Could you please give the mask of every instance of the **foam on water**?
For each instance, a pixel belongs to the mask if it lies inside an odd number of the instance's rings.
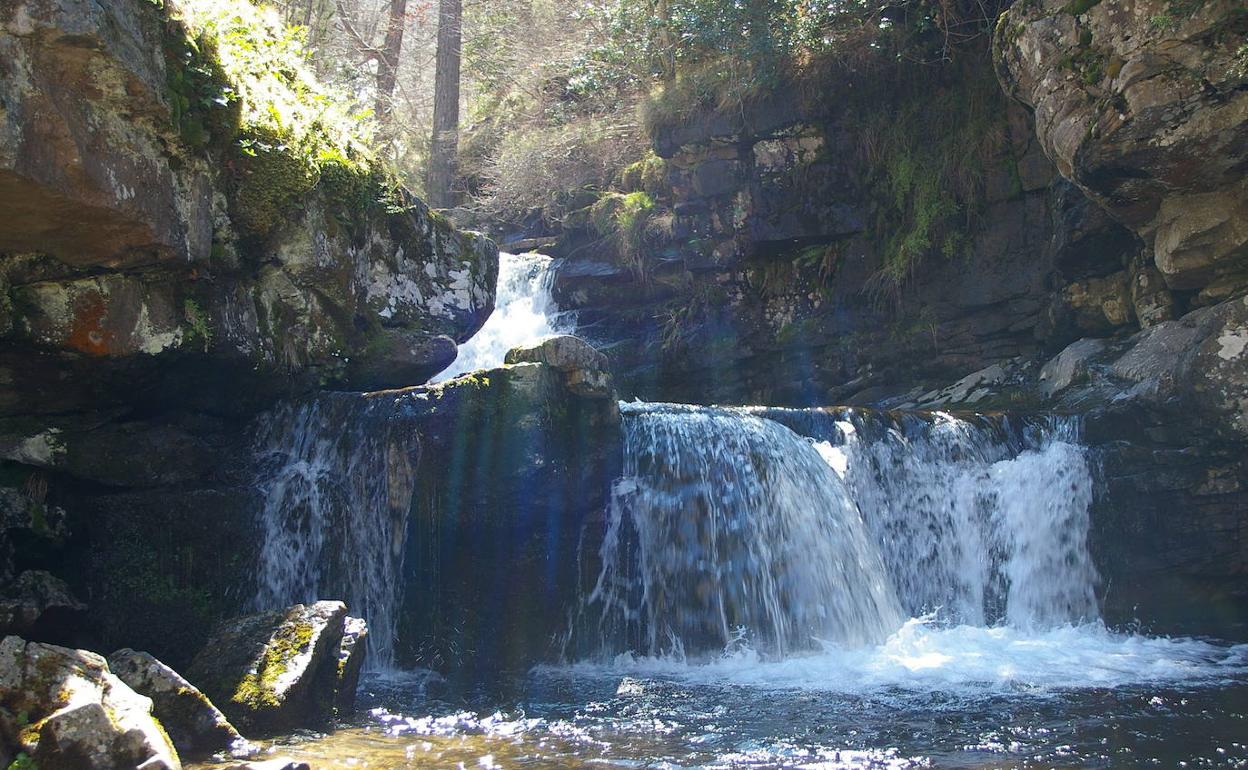
[[[881,645],[847,648],[828,643],[822,651],[775,660],[749,649],[736,649],[708,662],[689,663],[672,656],[647,658],[623,653],[608,664],[580,663],[564,668],[569,673],[585,675],[656,677],[697,685],[736,685],[775,690],[804,690],[864,694],[890,691],[929,692],[971,696],[1024,690],[1034,694],[1084,688],[1114,688],[1137,685],[1204,686],[1220,684],[1248,675],[1248,645],[1227,646],[1190,638],[1167,638],[1115,633],[1098,624],[1063,626],[1037,632],[1006,626],[987,627],[973,626],[942,627],[931,618],[912,619]]]
[[[457,357],[450,367],[437,375],[432,381],[444,381],[469,371],[501,366],[508,351],[515,347],[535,342],[549,336],[571,332],[575,325],[570,315],[559,313],[551,296],[551,284],[553,280],[552,261],[550,257],[534,253],[518,254],[500,253],[500,261],[495,310],[480,330],[470,340],[459,347]]]

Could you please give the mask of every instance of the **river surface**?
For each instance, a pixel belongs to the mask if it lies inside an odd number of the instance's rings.
[[[769,663],[744,650],[701,664],[625,658],[606,664],[539,668],[488,693],[450,695],[418,676],[373,675],[362,685],[360,717],[327,735],[309,733],[283,740],[270,750],[324,768],[420,769],[427,768],[820,768],[1237,768],[1248,767],[1248,647],[1110,634],[1094,625],[1023,636],[1006,628],[938,628],[913,620],[882,646],[852,651],[831,650]]]

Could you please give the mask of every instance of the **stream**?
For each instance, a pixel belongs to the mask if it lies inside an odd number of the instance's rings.
[[[1096,602],[1100,583],[1087,540],[1097,469],[1080,442],[1079,420],[1067,417],[710,407],[624,402],[624,471],[612,490],[605,535],[595,554],[598,577],[583,589],[562,637],[562,660],[471,690],[429,673],[390,667],[396,592],[392,582],[405,505],[374,489],[352,464],[381,448],[303,415],[289,415],[271,440],[294,448],[271,463],[265,519],[265,571],[257,606],[307,600],[324,590],[325,575],[288,566],[324,563],[307,523],[345,494],[362,534],[336,555],[335,577],[376,628],[358,716],[327,734],[302,733],[279,740],[268,750],[325,768],[761,768],[1248,767],[1248,646],[1209,639],[1159,637],[1102,623]],[[498,310],[464,355],[465,368],[497,366],[508,347],[571,328],[549,299],[548,260],[504,255]]]

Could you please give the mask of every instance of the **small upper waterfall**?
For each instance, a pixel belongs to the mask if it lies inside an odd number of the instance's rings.
[[[726,409],[626,403],[625,476],[615,487],[597,582],[582,598],[577,652],[705,653],[720,650],[738,640],[774,656],[824,643],[851,645],[882,642],[909,617],[926,616],[946,625],[1008,625],[1028,630],[1097,619],[1096,576],[1087,547],[1088,511],[1092,498],[1092,475],[1072,423],[1059,419],[958,418],[947,414],[892,415],[854,410]]]
[[[551,335],[571,332],[574,326],[570,314],[559,314],[551,295],[553,275],[551,258],[537,253],[513,254],[501,253],[495,310],[477,334],[459,348],[456,360],[446,369],[435,377],[434,381],[443,381],[474,370],[501,366],[506,353],[514,347],[534,342]]]
[[[332,392],[308,401],[283,404],[261,420],[254,446],[259,467],[257,483],[262,499],[261,521],[262,535],[256,608],[269,609],[322,599],[345,600],[351,613],[366,618],[370,628],[369,665],[375,669],[391,666],[401,588],[400,579],[408,515],[414,489],[414,466],[418,450],[414,434],[393,418],[394,399]]]

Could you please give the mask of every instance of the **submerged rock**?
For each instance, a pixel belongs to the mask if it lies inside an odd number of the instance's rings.
[[[283,758],[274,758],[266,760],[247,762],[227,766],[222,770],[311,770],[309,763]]]
[[[111,671],[136,692],[153,700],[153,713],[164,728],[181,757],[189,758],[206,756],[218,751],[239,747],[244,743],[242,737],[206,696],[179,674],[149,654],[128,649],[121,649],[109,656],[108,663]]]
[[[27,641],[11,635],[0,642],[0,745],[15,746],[19,756],[24,754],[40,770],[115,770],[119,768],[140,768],[144,770],[180,770],[181,765],[173,746],[152,713],[152,700],[134,692],[110,672],[104,658],[93,653]]]
[[[187,670],[187,678],[201,689],[240,730],[262,734],[324,724],[332,717],[335,689],[338,676],[338,652],[344,632],[346,606],[339,601],[323,601],[308,605],[296,605],[286,610],[265,612],[227,620],[218,627]]]

